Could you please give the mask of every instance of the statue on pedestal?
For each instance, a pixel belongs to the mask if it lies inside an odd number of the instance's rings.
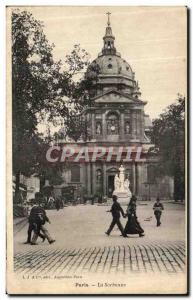
[[[115,189],[113,193],[113,195],[115,195],[117,196],[119,201],[123,200],[128,203],[132,195],[131,191],[130,190],[130,182],[128,178],[125,179],[125,169],[122,164],[119,169],[119,176],[117,173],[115,176],[114,183]]]

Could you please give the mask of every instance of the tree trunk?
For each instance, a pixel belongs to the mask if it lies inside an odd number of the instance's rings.
[[[15,202],[18,203],[20,202],[20,171],[16,172],[15,178],[16,176],[15,191]]]

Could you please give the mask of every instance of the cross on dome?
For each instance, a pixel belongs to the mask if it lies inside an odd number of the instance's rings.
[[[107,25],[110,26],[110,17],[111,13],[109,12],[106,13],[108,17]]]
[[[114,46],[114,42],[115,38],[112,33],[112,29],[110,25],[110,17],[111,13],[109,12],[106,13],[106,14],[108,17],[106,30],[105,35],[103,38],[104,42],[104,46],[102,50],[102,53],[105,54],[112,54],[112,55],[116,54],[116,50]]]

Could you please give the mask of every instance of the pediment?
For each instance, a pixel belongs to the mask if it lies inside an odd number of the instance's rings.
[[[94,101],[97,103],[134,103],[135,101],[135,100],[124,94],[117,91],[108,91],[107,93],[100,95],[94,98]]]

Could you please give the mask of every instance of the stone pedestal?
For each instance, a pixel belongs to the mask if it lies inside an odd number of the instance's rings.
[[[129,202],[132,195],[131,193],[127,192],[114,191],[113,194],[114,195],[116,195],[118,199],[118,202],[122,205],[128,205]]]

